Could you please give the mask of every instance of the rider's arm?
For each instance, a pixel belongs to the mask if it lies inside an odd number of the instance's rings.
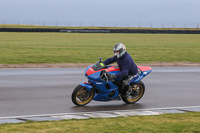
[[[124,63],[123,61],[122,69],[120,73],[116,74],[116,78],[123,78],[127,76],[128,76],[129,71],[130,67],[130,62],[129,61],[125,61]]]
[[[112,56],[114,57],[109,58],[103,62],[105,65],[108,65],[114,62],[116,62],[117,59],[116,56]]]

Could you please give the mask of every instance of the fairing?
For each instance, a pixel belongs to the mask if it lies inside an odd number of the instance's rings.
[[[99,69],[94,69],[94,65],[88,67],[85,72],[85,76],[88,78],[89,82],[87,83],[88,82],[81,83],[81,85],[86,87],[89,91],[90,90],[93,88],[97,91],[95,91],[95,95],[93,99],[93,100],[102,101],[107,101],[115,99],[120,100],[118,97],[119,91],[118,86],[117,86],[110,81],[107,82],[102,80],[100,77],[100,72],[103,70],[105,70],[110,73],[115,74],[119,73],[120,71],[119,67],[109,66],[105,68],[103,67]],[[139,74],[138,78],[137,78],[132,82],[138,82],[152,71],[152,68],[147,66],[138,66],[139,70]],[[112,97],[108,96],[112,93],[110,92],[114,92],[114,94]],[[116,79],[119,80],[123,80],[121,79]]]

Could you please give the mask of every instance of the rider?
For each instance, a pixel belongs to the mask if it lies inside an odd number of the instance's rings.
[[[124,92],[126,92],[126,89],[130,89],[131,88],[129,84],[131,81],[135,79],[138,75],[138,70],[137,66],[134,62],[130,55],[126,52],[126,48],[124,44],[122,43],[118,43],[113,47],[113,51],[114,55],[113,57],[109,58],[103,62],[106,65],[108,65],[114,62],[118,62],[117,63],[121,71],[117,74],[112,74],[108,73],[108,76],[110,80],[115,80],[113,79],[121,78],[123,79],[122,83],[122,87],[120,91],[122,96],[126,97],[128,95]]]

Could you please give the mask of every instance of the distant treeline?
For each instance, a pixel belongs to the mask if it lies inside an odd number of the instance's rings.
[[[161,29],[157,30],[143,29],[60,29],[42,28],[0,28],[0,32],[58,32],[75,33],[143,33],[160,34],[200,34],[200,30],[171,30]]]

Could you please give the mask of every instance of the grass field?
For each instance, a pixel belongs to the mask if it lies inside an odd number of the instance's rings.
[[[119,42],[123,42],[127,46],[127,50],[132,56],[136,63],[148,63],[156,61],[163,62],[200,62],[200,53],[199,55],[200,47],[200,34],[102,34],[98,33],[94,34],[88,33],[26,33],[20,33],[0,32],[0,46],[1,50],[0,55],[0,64],[19,64],[42,63],[78,63],[76,62],[85,63],[93,63],[97,61],[100,56],[104,59],[113,56],[112,49],[115,44]]]
[[[176,114],[167,114],[156,116],[142,116],[122,117],[114,118],[98,119],[74,120],[68,120],[49,122],[29,122],[17,124],[4,124],[0,125],[0,133],[200,133],[200,112],[192,113],[191,111],[190,113]]]

